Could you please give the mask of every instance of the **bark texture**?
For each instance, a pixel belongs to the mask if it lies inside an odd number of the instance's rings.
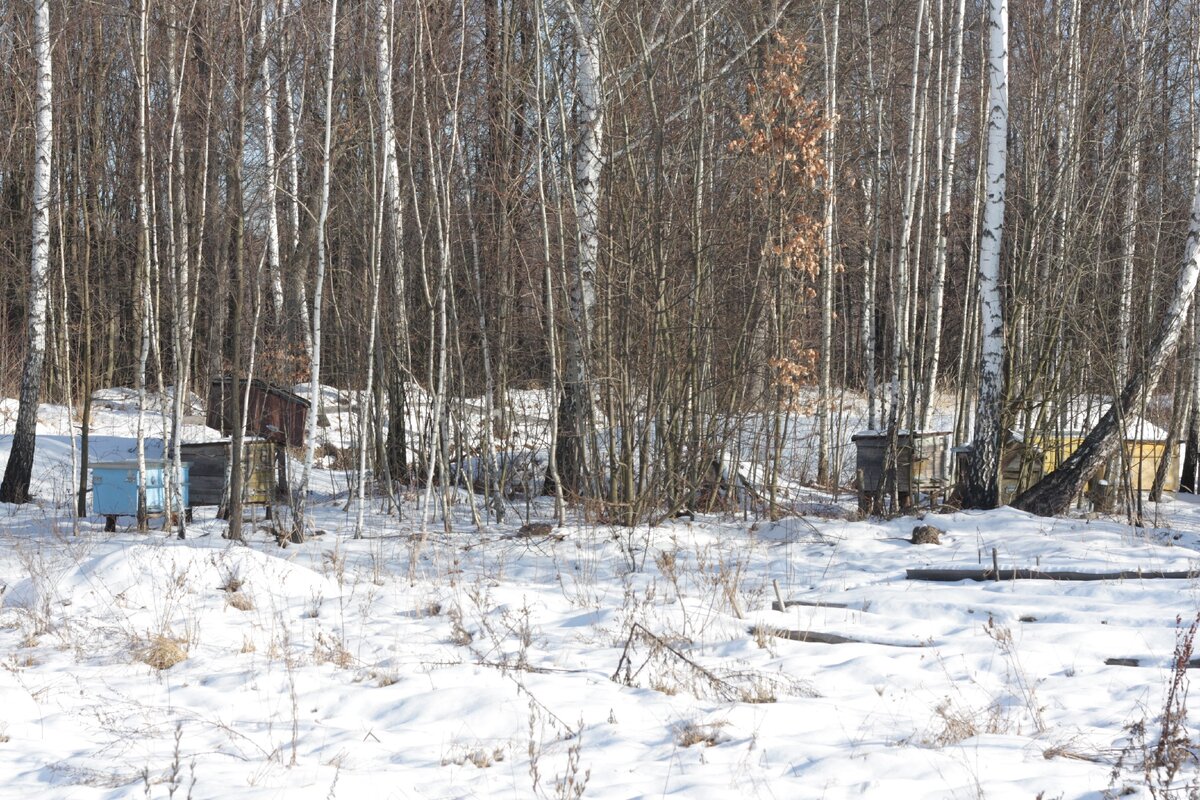
[[[987,168],[984,218],[980,247],[979,276],[979,298],[981,333],[980,377],[972,450],[964,493],[964,505],[979,508],[994,508],[998,499],[998,470],[1001,446],[1001,415],[1003,399],[1004,322],[1000,290],[1000,262],[1005,210],[1008,114],[1008,15],[1007,0],[989,0],[989,106]]]
[[[593,0],[579,0],[570,7],[578,52],[576,87],[578,110],[578,136],[574,150],[575,217],[577,228],[577,248],[569,279],[568,306],[570,321],[564,333],[563,391],[558,409],[557,469],[564,489],[579,496],[587,492],[587,439],[592,396],[586,365],[591,339],[592,313],[595,302],[595,279],[599,249],[599,194],[603,160],[604,118],[599,30]]]

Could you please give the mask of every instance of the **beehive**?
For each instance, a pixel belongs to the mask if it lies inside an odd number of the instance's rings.
[[[180,459],[190,466],[190,507],[223,505],[225,499],[232,443],[227,440],[214,442],[183,444],[180,448]],[[287,485],[276,444],[263,440],[248,440],[243,443],[244,503],[268,505],[277,498],[280,488]]]
[[[901,432],[896,434],[894,458],[889,453],[891,434],[885,431],[865,431],[854,435],[852,439],[856,446],[856,471],[860,502],[870,503],[872,498],[890,494],[894,489],[901,505],[908,505],[914,495],[922,492],[937,494],[943,493],[948,483],[949,433],[944,431],[926,432]],[[891,475],[894,460],[894,481]]]
[[[123,461],[91,464],[92,480],[92,513],[108,517],[107,526],[110,530],[115,528],[115,518],[119,516],[138,516],[138,465],[136,461]],[[167,471],[171,469],[171,465],[163,462],[147,462],[144,475],[146,513],[150,515],[162,514],[169,503],[166,488]],[[181,488],[184,507],[189,504],[189,465],[182,465]]]

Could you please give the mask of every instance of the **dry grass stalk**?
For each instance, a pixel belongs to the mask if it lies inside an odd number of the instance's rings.
[[[725,722],[709,723],[698,723],[691,720],[678,726],[676,740],[679,746],[686,748],[699,744],[709,747],[715,746],[721,742],[720,730],[724,727]]]
[[[134,655],[137,660],[159,671],[169,669],[187,658],[186,642],[166,634],[156,634],[138,645],[134,651]]]
[[[240,611],[250,611],[254,609],[254,605],[252,599],[246,594],[239,592],[234,592],[228,596],[226,604]]]

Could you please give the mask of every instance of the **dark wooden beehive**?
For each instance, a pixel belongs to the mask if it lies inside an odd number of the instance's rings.
[[[309,402],[292,392],[255,378],[249,385],[249,397],[246,410],[246,434],[293,447],[298,447],[304,444]],[[207,425],[218,430],[224,435],[233,435],[233,399],[231,393],[235,380],[226,376],[212,380],[208,398]],[[242,398],[246,397],[247,381],[243,378],[237,382]]]
[[[864,431],[851,437],[857,448],[856,470],[860,501],[891,492],[894,488],[902,504],[907,505],[912,495],[920,492],[941,493],[947,486],[949,478],[949,432],[900,432],[895,439],[895,453],[890,452],[891,438],[889,433],[882,431]]]
[[[180,448],[180,459],[189,466],[189,507],[208,506],[219,506],[224,503],[231,445],[229,440],[213,442],[183,444]],[[286,483],[283,460],[278,458],[279,445],[262,439],[243,442],[243,458],[245,486],[243,496],[244,503],[267,505],[274,501]]]

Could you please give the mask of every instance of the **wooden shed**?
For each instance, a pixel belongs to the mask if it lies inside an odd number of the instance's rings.
[[[189,507],[223,505],[226,499],[232,443],[228,440],[213,442],[183,444],[180,448],[180,460],[189,466]],[[262,439],[248,439],[243,444],[243,464],[245,479],[243,502],[248,504],[269,505],[287,491],[286,462],[279,444]]]
[[[902,431],[896,434],[894,453],[890,452],[892,436],[888,431],[864,431],[851,436],[856,448],[856,470],[860,507],[866,511],[883,496],[890,495],[894,489],[901,507],[908,507],[921,492],[935,495],[944,493],[949,483],[950,433],[945,431],[925,432]]]
[[[293,392],[259,379],[249,381],[249,397],[246,410],[246,433],[288,446],[299,447],[304,443],[309,402]],[[233,377],[225,376],[212,380],[208,398],[207,425],[228,436],[233,432],[233,403],[231,391],[235,383]],[[243,378],[238,381],[242,398],[246,398],[247,380]]]

